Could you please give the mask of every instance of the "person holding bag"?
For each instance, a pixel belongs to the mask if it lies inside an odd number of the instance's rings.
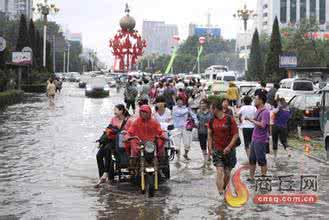
[[[196,128],[197,120],[196,116],[190,109],[185,106],[183,101],[181,97],[178,97],[176,101],[177,105],[173,108],[173,121],[175,129],[174,134],[174,141],[175,145],[178,149],[178,161],[180,158],[180,151],[182,143],[183,142],[185,152],[183,156],[186,160],[191,160],[188,156],[192,142],[192,132],[193,128]]]
[[[115,146],[116,142],[116,138],[118,134],[122,131],[127,131],[132,124],[132,120],[130,119],[130,115],[128,111],[124,105],[120,104],[115,106],[114,111],[114,116],[111,120],[110,124],[109,124],[100,140],[101,146],[96,156],[99,174],[100,179],[97,184],[97,186],[108,181],[108,174],[109,170],[111,153],[111,149]]]

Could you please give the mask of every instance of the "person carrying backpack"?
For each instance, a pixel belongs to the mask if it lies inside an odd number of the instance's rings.
[[[239,135],[237,125],[233,117],[223,113],[223,109],[222,102],[213,103],[212,107],[214,118],[209,121],[208,128],[208,146],[209,154],[212,155],[213,163],[216,168],[217,177],[216,179],[216,183],[221,201],[223,198],[224,191],[228,183],[229,183],[231,170],[234,168],[237,162],[236,153],[235,149],[238,144]]]

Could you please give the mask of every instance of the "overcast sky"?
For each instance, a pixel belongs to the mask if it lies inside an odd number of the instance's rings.
[[[246,3],[249,8],[255,9],[257,0],[164,0],[48,0],[60,8],[60,13],[50,19],[68,28],[72,33],[81,32],[83,36],[83,46],[86,47],[96,49],[99,56],[103,61],[109,64],[112,59],[108,45],[109,40],[119,28],[119,20],[124,15],[125,3],[128,2],[131,9],[131,15],[137,20],[137,29],[141,31],[143,20],[147,20],[164,21],[169,24],[177,24],[179,28],[179,34],[183,39],[187,37],[189,23],[206,24],[207,20],[207,12],[210,11],[212,15],[211,22],[214,25],[218,25],[222,30],[222,34],[224,38],[235,38],[237,33],[242,30],[242,23],[233,18],[233,14]]]

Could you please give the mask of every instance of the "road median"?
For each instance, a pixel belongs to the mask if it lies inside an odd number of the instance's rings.
[[[9,105],[15,104],[23,100],[24,95],[24,91],[20,90],[7,90],[9,91],[0,92],[0,109],[1,109]]]

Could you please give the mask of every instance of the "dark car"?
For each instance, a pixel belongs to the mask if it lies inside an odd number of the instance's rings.
[[[319,103],[321,102],[321,98],[320,94],[306,94],[302,95],[295,96],[288,102],[292,115],[298,111],[299,111],[303,113],[303,126],[313,125],[314,126],[319,126],[320,120],[319,122],[320,116],[320,108],[318,104]]]
[[[109,96],[109,91],[110,89],[106,79],[99,77],[94,77],[96,78],[91,78],[86,85],[85,91],[85,95],[88,97],[96,97],[94,98],[100,97],[100,98]]]
[[[78,84],[79,88],[85,88],[88,81],[89,81],[90,77],[84,76],[83,75],[80,79]]]

